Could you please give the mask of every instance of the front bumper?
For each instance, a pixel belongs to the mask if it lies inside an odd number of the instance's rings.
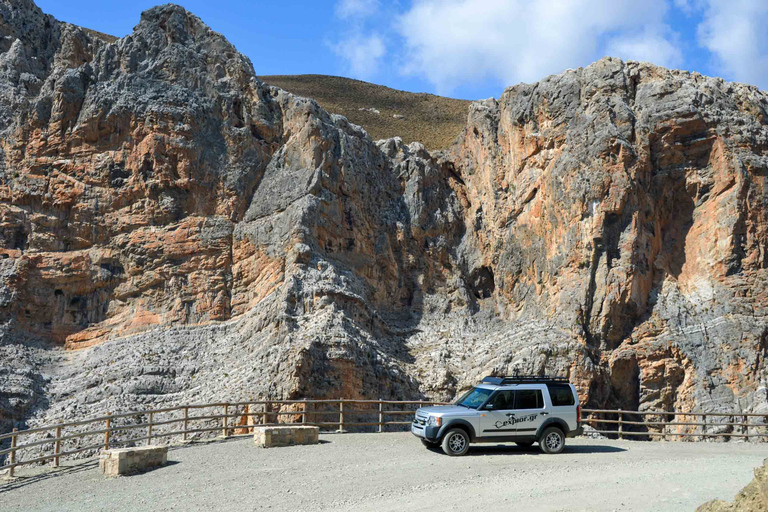
[[[584,430],[582,426],[580,424],[576,429],[569,432],[566,436],[566,437],[570,438],[579,436],[583,435]]]
[[[412,422],[411,431],[412,434],[418,437],[432,442],[437,441],[439,433],[440,427],[436,426],[422,426]]]

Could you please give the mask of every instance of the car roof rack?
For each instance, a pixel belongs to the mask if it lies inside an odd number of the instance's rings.
[[[508,376],[504,377],[488,376],[483,378],[481,382],[486,384],[499,385],[513,384],[532,383],[569,383],[569,379],[567,377],[553,376],[534,376],[518,375],[516,376]]]

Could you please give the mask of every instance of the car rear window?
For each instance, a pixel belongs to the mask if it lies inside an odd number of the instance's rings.
[[[553,407],[554,406],[569,406],[575,404],[575,400],[570,386],[563,384],[550,384],[548,387]]]
[[[515,409],[538,409],[543,407],[542,395],[540,390],[517,390],[515,396]]]

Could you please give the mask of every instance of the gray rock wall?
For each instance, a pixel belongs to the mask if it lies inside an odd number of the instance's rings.
[[[488,373],[568,374],[589,406],[650,409],[766,412],[765,246],[765,95],[756,88],[644,64],[605,59],[587,67],[507,89],[500,99],[473,103],[465,130],[450,150],[433,154],[395,139],[374,142],[364,130],[314,103],[257,81],[251,63],[223,38],[180,7],[166,5],[146,11],[132,34],[112,43],[45,15],[31,3],[0,0],[0,347],[0,429],[169,404],[260,398],[450,398]]]

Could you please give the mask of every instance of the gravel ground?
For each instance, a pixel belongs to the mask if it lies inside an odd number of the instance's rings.
[[[374,511],[428,510],[614,510],[693,511],[699,504],[714,498],[730,499],[752,479],[752,472],[768,454],[768,446],[743,443],[672,443],[569,439],[565,453],[552,456],[541,454],[536,447],[524,451],[514,445],[475,445],[466,457],[452,458],[426,449],[410,433],[321,435],[321,445],[266,449],[255,448],[249,438],[180,447],[169,451],[169,465],[138,476],[104,479],[93,460],[68,465],[57,470],[40,468],[22,470],[14,480],[0,481],[0,511],[124,510],[129,511],[167,510]]]

